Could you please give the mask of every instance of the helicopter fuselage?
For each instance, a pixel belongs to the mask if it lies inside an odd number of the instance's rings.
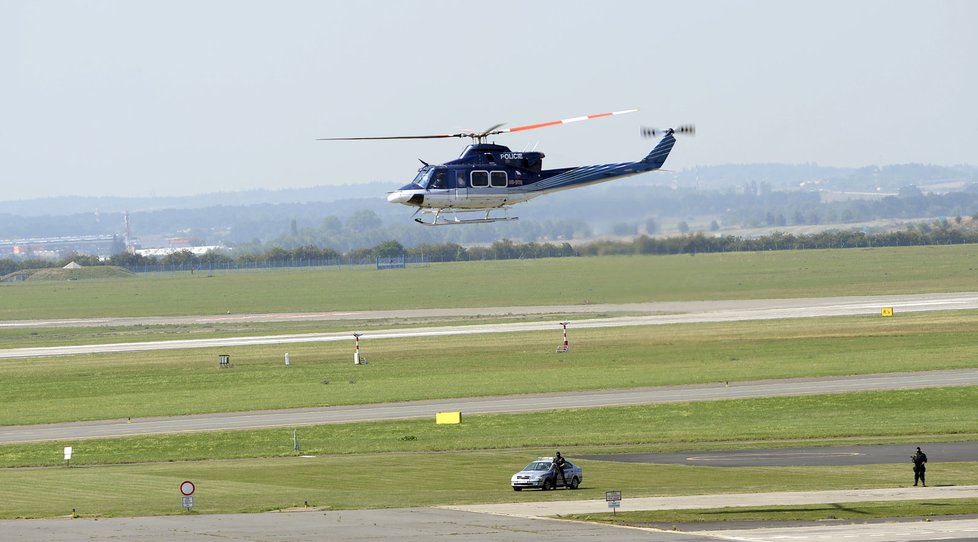
[[[477,211],[504,208],[552,192],[594,184],[658,169],[676,141],[670,132],[642,161],[542,170],[543,152],[515,152],[505,146],[486,143],[476,143],[468,145],[458,159],[438,165],[424,165],[412,182],[389,194],[388,201],[412,206],[426,212],[439,211]]]

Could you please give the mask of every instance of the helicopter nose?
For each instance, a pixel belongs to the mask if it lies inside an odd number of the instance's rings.
[[[387,201],[391,203],[405,203],[411,196],[403,191],[395,191],[388,194]]]
[[[414,191],[400,190],[389,193],[387,197],[387,201],[393,203],[399,203],[409,205],[420,205],[423,200],[423,195]]]

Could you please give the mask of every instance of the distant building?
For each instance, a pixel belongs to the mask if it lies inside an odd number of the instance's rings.
[[[117,239],[114,235],[85,235],[83,236],[72,236],[41,238],[0,239],[0,256],[12,256],[56,259],[70,253],[84,254],[107,258],[112,255]]]

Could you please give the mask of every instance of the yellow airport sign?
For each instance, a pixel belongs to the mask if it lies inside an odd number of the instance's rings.
[[[891,307],[883,307],[881,311],[881,316],[885,317],[889,317],[893,316],[893,308]]]

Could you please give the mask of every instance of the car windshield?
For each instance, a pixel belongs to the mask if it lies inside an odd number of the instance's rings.
[[[523,470],[526,471],[545,471],[550,470],[551,466],[551,462],[539,461],[535,461],[526,466]]]

